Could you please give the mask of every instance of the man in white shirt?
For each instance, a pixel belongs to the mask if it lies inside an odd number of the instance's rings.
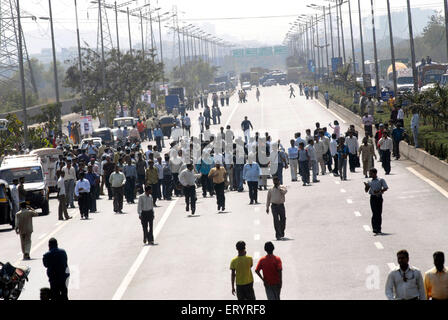
[[[391,153],[393,149],[393,143],[392,139],[388,136],[388,132],[384,131],[382,138],[379,140],[378,144],[380,147],[382,166],[384,168],[386,176],[387,175],[389,175],[391,170]]]
[[[409,253],[405,250],[400,250],[397,254],[397,258],[399,266],[390,272],[387,278],[385,290],[386,296],[389,300],[426,300],[426,296],[425,291],[423,278],[421,272],[416,268],[409,265]]]
[[[298,161],[298,149],[295,145],[295,140],[290,140],[291,146],[292,147],[288,148],[288,158],[290,167],[291,175],[291,181],[296,183],[297,179]]]
[[[314,148],[314,140],[312,139],[310,139],[308,144],[305,149],[307,152],[309,157],[310,167],[312,169],[313,175],[313,183],[317,183],[320,182],[317,178],[318,170],[318,166],[316,152]]]
[[[79,174],[79,178],[80,178],[76,184],[75,191],[75,195],[78,197],[79,211],[80,209],[81,219],[85,218],[87,221],[89,212],[90,188],[90,182],[86,179],[84,177],[84,172],[80,172]]]
[[[397,121],[397,125],[400,124],[401,124],[401,127],[404,127],[404,112],[401,106],[402,105],[398,105]]]
[[[71,208],[75,208],[74,203],[74,192],[76,177],[76,173],[75,169],[72,165],[71,159],[67,159],[66,164],[66,165],[63,169],[64,174],[65,172],[65,189],[66,199]]]
[[[414,139],[414,143],[416,149],[417,148],[419,147],[418,142],[419,123],[419,115],[417,109],[414,109],[413,111],[413,115],[411,121],[411,127]]]
[[[179,180],[182,185],[184,189],[185,200],[186,204],[186,211],[189,211],[190,203],[191,201],[191,205],[192,215],[196,214],[195,213],[196,207],[196,192],[195,183],[196,179],[202,175],[200,174],[195,174],[193,164],[189,163],[186,169],[181,172],[179,176]]]
[[[192,135],[191,134],[190,130],[191,126],[191,120],[187,113],[183,119],[184,129],[188,132],[188,136]]]
[[[359,146],[357,138],[353,135],[353,131],[349,131],[349,135],[347,136],[345,140],[347,146],[349,150],[349,164],[350,170],[352,173],[356,172],[355,170],[357,162],[357,155],[359,148]]]
[[[66,198],[65,187],[65,181],[64,176],[65,178],[65,172],[61,170],[60,176],[57,182],[58,196],[59,203],[58,210],[58,216],[59,220],[64,220],[63,215],[64,214],[65,219],[68,220],[72,218],[68,215],[67,208]]]
[[[17,179],[13,179],[13,183],[11,187],[10,188],[12,200],[13,204],[12,202],[13,209],[12,207],[13,218],[15,222],[15,214],[19,211],[20,203],[19,192],[17,187],[19,183],[19,180]]]
[[[109,182],[113,191],[113,204],[114,212],[117,213],[122,213],[123,205],[124,186],[126,182],[126,178],[123,172],[121,172],[119,166],[115,166],[115,172],[112,173],[109,178]]]
[[[204,125],[205,119],[201,112],[198,118],[199,124],[200,126],[200,130],[202,134],[204,131]]]
[[[159,157],[157,157],[155,163],[154,162],[154,167],[157,168],[158,172],[158,179],[159,179],[158,183],[157,188],[159,188],[157,191],[157,194],[159,198],[159,200],[162,200],[162,193],[160,187],[161,188],[163,180],[163,166],[162,159],[159,155]],[[155,191],[156,190],[152,190],[153,194]]]
[[[307,145],[307,142],[303,139],[301,137],[301,133],[299,132],[297,133],[295,133],[295,146],[298,148],[301,142],[305,143],[303,144],[306,145]]]
[[[138,200],[138,204],[137,208],[140,220],[142,225],[144,238],[143,241],[144,244],[149,243],[150,245],[154,245],[153,226],[154,214],[153,203],[153,199],[151,193],[152,191],[150,186],[145,186],[145,192],[139,196]],[[148,229],[149,226],[149,231]]]

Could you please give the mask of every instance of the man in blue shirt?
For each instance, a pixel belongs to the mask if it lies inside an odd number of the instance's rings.
[[[414,143],[416,148],[418,148],[419,147],[418,142],[419,123],[419,115],[417,109],[414,109],[413,111],[413,115],[411,121],[411,127],[414,139]]]
[[[50,285],[51,295],[51,299],[57,301],[68,300],[68,292],[66,283],[69,276],[68,270],[67,257],[65,250],[58,248],[58,244],[56,238],[51,238],[49,241],[49,251],[43,255],[43,263],[47,270],[47,275],[49,279]]]
[[[205,162],[203,158],[202,158],[200,163],[196,165],[196,169],[201,175],[200,181],[201,181],[202,188],[202,192],[204,199],[207,195],[207,190],[210,194],[210,196],[214,196],[214,193],[211,180],[207,177],[212,167],[214,167],[214,160],[212,156],[210,156]]]
[[[135,196],[135,189],[137,178],[138,178],[136,166],[133,164],[130,158],[128,158],[127,163],[123,168],[123,172],[126,178],[126,181],[124,189],[125,189],[125,194],[126,200],[128,204],[134,204]]]
[[[305,145],[302,141],[299,145],[298,157],[299,165],[299,174],[300,174],[302,178],[303,186],[311,185],[310,184],[310,174],[309,163],[310,159],[308,155],[306,148],[305,150]]]
[[[250,121],[249,121],[247,116],[245,116],[244,120],[241,124],[241,127],[244,133],[245,141],[246,145],[247,144],[250,138],[250,129],[254,130],[253,129],[253,127]]]
[[[393,156],[398,160],[400,159],[400,155],[399,146],[401,140],[403,140],[404,134],[404,130],[402,127],[401,123],[398,123],[396,128],[394,128],[392,132],[393,146]]]
[[[298,149],[295,145],[296,140],[290,140],[291,146],[292,147],[288,148],[288,158],[291,172],[291,176],[292,182],[298,181],[297,180],[298,158]]]
[[[85,175],[85,178],[89,181],[90,185],[89,200],[89,209],[90,213],[95,213],[97,210],[96,202],[97,196],[97,192],[99,185],[99,175],[93,172],[93,167],[92,165],[88,165],[88,171]]]
[[[157,151],[160,152],[162,151],[162,143],[163,135],[162,131],[160,127],[160,125],[157,125],[156,129],[154,129],[154,136],[156,140],[157,147]]]
[[[244,165],[243,172],[243,182],[247,182],[249,189],[250,205],[255,204],[253,203],[258,204],[257,198],[258,188],[258,181],[260,177],[261,173],[261,171],[260,167],[258,163],[254,162],[254,154],[250,154],[249,156],[248,163]]]

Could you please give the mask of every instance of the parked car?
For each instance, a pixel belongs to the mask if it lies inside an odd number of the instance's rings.
[[[251,89],[252,86],[250,82],[243,82],[241,86],[242,90],[251,90]]]
[[[26,192],[26,203],[34,209],[42,209],[42,215],[49,215],[49,190],[46,177],[43,168],[41,158],[37,155],[28,155],[9,156],[5,157],[0,168],[0,179],[6,181],[10,185],[12,184],[14,179],[19,179],[22,177],[25,179],[24,188]]]
[[[57,184],[57,180],[58,178],[56,174],[56,169],[55,165],[59,158],[59,155],[63,155],[63,151],[59,149],[53,148],[42,148],[44,149],[39,149],[31,151],[29,155],[37,155],[41,160],[42,165],[49,192],[57,192],[56,188]]]
[[[99,128],[101,129],[94,130],[92,134],[92,137],[95,138],[101,138],[102,143],[108,146],[114,146],[115,142],[115,139],[111,128]]]
[[[87,149],[89,142],[91,142],[92,141],[95,146],[99,149],[102,145],[102,138],[94,137],[96,138],[87,138],[82,140],[80,146],[81,149]]]

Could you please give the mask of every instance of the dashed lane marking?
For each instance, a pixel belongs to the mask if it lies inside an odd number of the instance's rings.
[[[41,236],[39,236],[38,240],[40,240],[46,236],[48,234],[46,233],[42,234]]]
[[[358,211],[356,211],[354,212],[355,216],[360,217],[362,216],[360,212]]]
[[[257,207],[255,208],[254,209],[255,212],[259,212],[260,210],[261,209]]]
[[[380,242],[376,242],[374,243],[377,248],[377,249],[381,250],[385,248],[383,246]]]
[[[443,195],[447,198],[448,198],[448,192],[437,184],[431,180],[425,177],[414,169],[415,168],[409,167],[407,167],[407,171],[408,170],[419,178],[426,182]]]
[[[256,241],[260,240],[260,234],[255,234],[254,236],[254,240],[256,240]]]
[[[344,189],[341,189],[340,191],[341,193],[345,193],[348,192]]]
[[[144,260],[149,251],[150,246],[146,246],[142,248],[140,253],[121,283],[114,295],[112,300],[121,300],[124,294],[128,287]],[[175,206],[178,200],[177,198],[175,201],[171,202],[161,219],[157,225],[154,231],[154,240],[156,240],[164,225],[169,217]]]
[[[336,180],[335,183],[335,184],[340,185],[341,183],[341,182]]]
[[[363,225],[364,230],[367,232],[371,232],[372,231],[370,227],[371,226],[365,225]]]
[[[254,220],[254,224],[256,225],[260,225],[260,220]]]
[[[353,202],[353,200],[351,199],[346,199],[346,200],[348,204],[352,204]]]

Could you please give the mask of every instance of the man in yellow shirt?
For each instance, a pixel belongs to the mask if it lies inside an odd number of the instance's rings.
[[[237,241],[236,248],[238,252],[238,256],[232,259],[230,266],[231,272],[232,295],[235,295],[235,281],[236,283],[236,292],[238,300],[256,300],[254,291],[253,286],[253,277],[251,269],[253,265],[252,257],[246,255],[246,245],[244,241]]]
[[[218,161],[216,164],[215,162],[215,167],[210,170],[208,177],[211,178],[214,185],[214,187],[216,194],[218,209],[218,211],[223,210],[221,211],[225,211],[225,197],[224,193],[226,176],[226,170],[224,169]]]
[[[448,270],[444,266],[444,253],[439,251],[438,251],[433,254],[434,263],[435,267],[429,270],[425,273],[424,280],[424,285],[427,299],[438,300],[448,300]]]

